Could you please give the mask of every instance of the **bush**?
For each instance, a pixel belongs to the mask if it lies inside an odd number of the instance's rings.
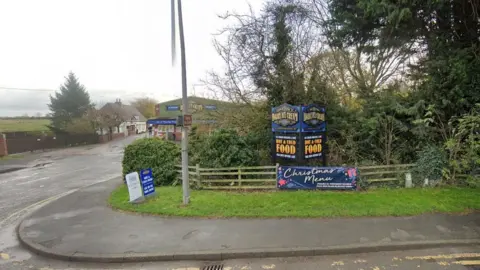
[[[415,185],[422,185],[425,178],[436,181],[442,179],[443,170],[448,166],[446,155],[442,148],[433,145],[429,145],[419,152],[417,162],[416,160],[416,165],[413,169],[413,180]]]
[[[136,141],[125,148],[122,164],[123,168],[123,175],[136,171],[138,172],[143,169],[151,168],[156,185],[169,185],[174,181],[177,174],[175,166],[180,163],[180,150],[179,146],[172,142],[159,139],[160,138],[144,138]]]
[[[227,129],[220,129],[215,131],[210,135],[197,136],[191,142],[191,163],[195,164],[199,164],[203,167],[209,167],[214,168],[225,167],[254,166],[259,164],[259,153],[246,137],[239,135],[236,131]]]

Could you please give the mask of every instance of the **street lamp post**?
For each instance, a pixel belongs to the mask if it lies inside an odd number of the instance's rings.
[[[177,0],[179,27],[180,44],[181,64],[182,86],[182,116],[185,117],[188,113],[187,87],[186,66],[185,42],[184,33],[183,22],[182,5],[181,0]],[[188,127],[183,126],[182,131],[181,153],[182,165],[182,178],[183,200],[183,204],[186,205],[188,204],[190,199],[189,190],[189,182],[188,159]],[[174,61],[176,52],[175,45],[175,0],[171,0],[172,32],[172,61]]]

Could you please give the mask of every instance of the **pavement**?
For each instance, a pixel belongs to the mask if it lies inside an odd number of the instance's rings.
[[[106,201],[111,191],[122,182],[120,177],[81,189],[50,203],[36,211],[21,222],[17,231],[20,241],[29,249],[36,253],[53,258],[72,261],[101,263],[106,262],[133,262],[179,260],[198,260],[219,261],[232,259],[350,254],[380,251],[406,250],[448,247],[471,247],[480,244],[480,213],[457,215],[431,214],[412,217],[313,219],[209,219],[187,218],[167,218],[155,216],[143,216],[114,211],[107,206]]]

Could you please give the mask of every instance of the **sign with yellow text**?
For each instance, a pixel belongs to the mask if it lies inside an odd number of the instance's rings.
[[[300,106],[293,106],[288,104],[284,104],[277,107],[272,108],[272,132],[282,132],[291,133],[300,131]]]
[[[301,132],[325,132],[326,130],[325,111],[325,107],[314,104],[310,104],[312,105],[302,106],[302,115],[301,128]]]
[[[274,137],[275,149],[274,147],[276,157],[288,159],[294,159],[296,158],[298,153],[299,153],[299,148],[298,137],[295,135],[279,135],[275,134]]]
[[[303,140],[304,152],[304,159],[308,159],[322,157],[323,153],[323,146],[324,140],[323,135],[307,135],[309,136],[304,136]]]

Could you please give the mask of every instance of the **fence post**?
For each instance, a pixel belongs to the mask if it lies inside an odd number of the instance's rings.
[[[239,167],[238,172],[238,186],[241,186],[242,184],[241,170]]]
[[[410,172],[406,172],[405,175],[405,188],[411,188],[412,186],[412,177]]]
[[[200,170],[200,166],[197,162],[196,167],[196,173],[197,183],[199,190],[201,187],[201,177]]]
[[[8,154],[7,142],[6,135],[4,134],[0,134],[0,157],[7,156]]]
[[[274,179],[275,185],[277,188],[277,181],[278,173],[279,163],[276,163],[275,168],[275,172]]]

